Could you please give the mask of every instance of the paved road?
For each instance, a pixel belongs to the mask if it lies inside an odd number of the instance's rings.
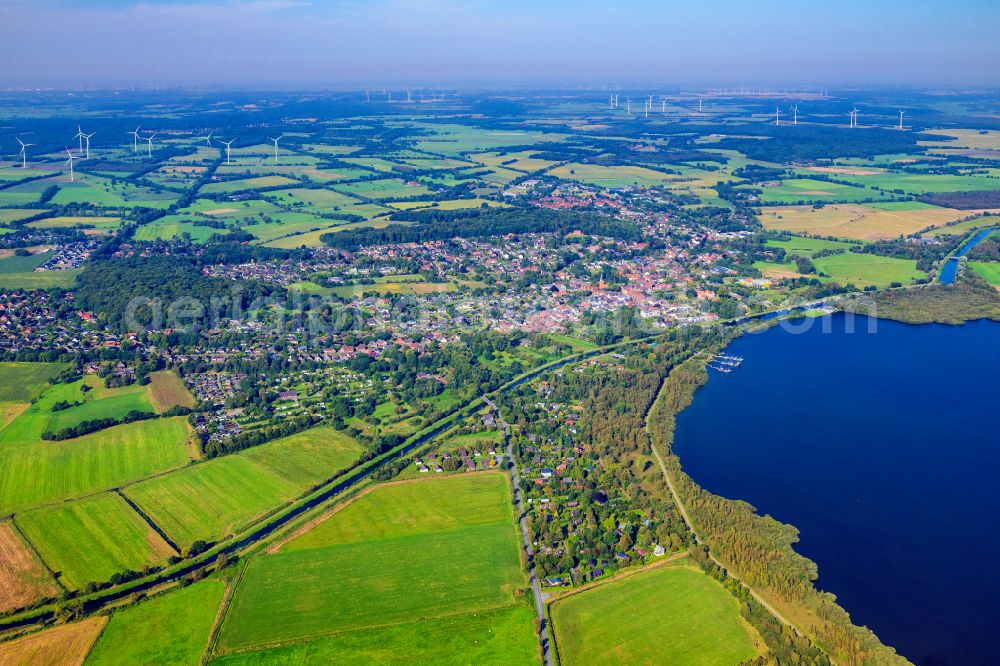
[[[536,613],[539,620],[541,642],[545,666],[552,666],[553,662],[550,647],[545,612],[545,606],[535,568],[533,548],[531,544],[522,497],[517,468],[512,455],[512,445],[509,434],[509,427],[494,402],[488,398],[484,396],[484,400],[496,413],[497,422],[501,425],[506,446],[506,453],[511,465],[515,505],[518,514],[523,543],[528,563],[528,572],[535,603]]]

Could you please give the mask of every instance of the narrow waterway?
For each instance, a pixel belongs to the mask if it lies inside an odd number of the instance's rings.
[[[955,255],[946,262],[940,273],[939,281],[944,284],[951,284],[954,280],[956,276],[960,258],[963,257],[977,245],[988,237],[997,228],[990,228],[981,230],[964,245],[959,250]]]
[[[995,664],[1000,653],[1000,570],[994,561],[1000,547],[997,517],[1000,513],[1000,439],[997,435],[997,406],[1000,402],[1000,323],[976,322],[956,327],[877,321],[877,333],[868,333],[863,319],[850,334],[844,314],[779,326],[735,340],[725,352],[746,359],[740,368],[728,373],[710,371],[710,380],[678,419],[675,449],[686,471],[706,489],[730,498],[745,500],[802,532],[796,550],[819,564],[819,588],[834,593],[856,622],[870,627],[887,643],[918,664]]]

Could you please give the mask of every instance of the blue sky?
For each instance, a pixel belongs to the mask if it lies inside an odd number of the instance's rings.
[[[644,83],[692,85],[766,85],[834,87],[852,85],[996,85],[1000,76],[999,1],[843,0],[839,2],[739,0],[597,2],[590,0],[325,0],[145,0],[0,0],[0,21],[5,33],[0,59],[0,86],[39,86],[201,83],[211,85],[313,87],[488,85],[587,85]]]

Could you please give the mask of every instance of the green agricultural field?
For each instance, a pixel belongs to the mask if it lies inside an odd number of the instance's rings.
[[[567,180],[574,180],[602,187],[613,188],[635,185],[656,186],[672,180],[676,181],[677,177],[642,167],[634,166],[605,166],[590,164],[570,163],[553,169],[545,173]]]
[[[31,441],[0,441],[0,514],[20,510],[46,502],[75,497],[119,486],[166,470],[183,466],[189,461],[187,445],[189,427],[183,417],[141,421],[114,427],[78,438],[59,442]]]
[[[370,542],[416,535],[452,531],[474,526],[494,524],[506,520],[511,514],[506,480],[501,474],[464,474],[442,479],[385,485],[340,509],[329,518],[298,538],[283,546],[282,551],[288,552],[361,542]]]
[[[928,193],[984,191],[1000,189],[1000,180],[986,176],[970,176],[943,174],[920,174],[887,172],[869,175],[851,175],[837,176],[837,178],[865,187],[874,186],[890,191],[901,191],[908,194],[917,195]]]
[[[7,225],[48,211],[45,209],[0,209],[0,225]]]
[[[408,185],[404,180],[393,178],[388,178],[377,180],[338,184],[336,187],[338,191],[351,195],[371,199],[405,199],[426,196],[431,193],[429,189],[422,185]]]
[[[136,385],[115,389],[93,388],[101,382],[92,376],[72,383],[58,384],[48,387],[35,403],[10,424],[0,432],[0,442],[38,440],[46,432],[57,432],[62,429],[75,426],[85,421],[103,418],[122,418],[131,411],[154,412],[147,398],[145,387]],[[57,402],[64,402],[74,406],[57,411],[53,409]],[[81,390],[85,385],[92,389],[85,393]]]
[[[43,264],[53,255],[53,251],[46,251],[33,254],[26,256],[11,256],[0,259],[0,277],[12,274],[23,273],[31,271]]]
[[[459,662],[481,666],[501,666],[536,663],[539,659],[539,648],[532,628],[535,616],[533,610],[525,604],[515,606],[444,617],[428,620],[360,630],[254,652],[243,652],[217,658],[210,662],[215,666],[261,666],[265,664],[364,664],[401,665],[418,663],[427,666],[446,666]]]
[[[220,636],[220,645],[229,649],[318,636],[326,633],[442,616],[456,612],[495,608],[512,604],[512,589],[523,581],[514,526],[512,522],[475,526],[458,530],[306,550],[296,550],[255,558],[249,563]],[[274,617],[286,617],[295,620],[276,624]]]
[[[161,218],[140,227],[134,232],[134,239],[138,241],[170,240],[181,237],[188,237],[192,242],[203,243],[216,234],[223,235],[229,233],[227,229],[217,229],[173,218],[185,218],[190,220],[190,216],[183,216],[174,215]]]
[[[80,589],[91,581],[105,581],[118,571],[139,570],[148,565],[161,564],[175,551],[117,494],[108,492],[25,512],[15,516],[15,523],[51,570],[61,574],[59,580],[69,589]]]
[[[967,266],[993,286],[1000,287],[1000,262],[984,262],[970,261]]]
[[[849,252],[843,254],[828,256],[813,260],[818,272],[827,274],[833,279],[843,283],[851,282],[858,286],[865,286],[869,285],[886,286],[894,282],[909,284],[911,279],[925,278],[926,274],[916,269],[916,261]]]
[[[885,287],[895,282],[905,285],[910,283],[911,279],[925,278],[926,274],[916,269],[916,261],[846,251],[841,254],[822,257],[812,261],[818,273],[805,277],[816,277],[824,281],[835,281],[841,284],[851,283],[859,287],[873,285]],[[767,262],[755,262],[754,266],[766,275],[776,278],[799,277],[795,263],[789,262],[782,264]]]
[[[361,452],[361,446],[349,437],[326,428],[317,428],[258,446],[240,453],[211,460],[128,486],[123,491],[179,545],[187,546],[197,540],[216,540],[252,522],[259,517],[300,495],[313,485],[329,478],[355,460]]]
[[[242,456],[227,456],[194,465],[126,487],[122,491],[131,499],[179,545],[185,547],[197,540],[215,540],[231,533],[298,494],[293,485]]]
[[[82,271],[78,269],[68,269],[66,270],[57,270],[36,272],[4,273],[0,272],[0,289],[44,290],[54,288],[70,288],[74,286],[76,278]]]
[[[331,477],[354,462],[364,450],[361,444],[346,434],[327,426],[319,426],[242,452],[238,455],[246,457],[285,480],[304,490]]]
[[[789,254],[795,254],[807,257],[811,259],[817,252],[824,250],[843,250],[848,251],[853,247],[858,247],[859,245],[846,242],[810,238],[794,236],[790,240],[784,241],[771,240],[767,242],[767,246],[783,248]]]
[[[401,202],[389,204],[391,207],[403,210],[426,209],[449,210],[453,210],[473,208],[480,208],[484,206],[493,207],[509,207],[509,204],[485,199],[457,199],[455,200],[431,201],[415,201]]]
[[[75,216],[59,216],[28,223],[27,227],[38,229],[85,227],[92,228],[96,231],[107,234],[118,230],[122,220],[117,217],[97,217]]]
[[[40,394],[47,385],[47,381],[66,368],[68,364],[58,363],[30,363],[10,362],[0,364],[0,402],[29,402]]]
[[[791,204],[816,202],[843,203],[892,198],[878,191],[807,178],[798,178],[781,181],[779,186],[771,187],[763,187],[760,199],[764,204]]]
[[[718,664],[737,664],[759,655],[757,634],[740,618],[738,602],[715,581],[695,568],[663,566],[556,600],[551,607],[552,626],[561,664],[565,666],[634,663],[652,663],[714,666]]]
[[[210,632],[223,596],[225,585],[221,580],[209,579],[115,612],[85,661],[86,666],[114,666],[120,664],[148,664],[186,666],[198,663],[205,650]]]
[[[392,223],[387,217],[356,223],[334,225],[314,231],[310,231],[284,237],[280,237],[260,243],[267,247],[287,249],[303,247],[319,247],[324,244],[320,239],[322,235],[354,228],[368,227],[375,228],[383,228]],[[246,227],[249,232],[254,233],[255,227]]]
[[[262,176],[253,178],[208,183],[201,188],[201,192],[206,193],[225,193],[280,186],[287,186],[294,185],[298,182],[293,179],[283,176]]]
[[[933,237],[945,235],[964,235],[976,229],[1000,225],[1000,216],[994,215],[985,215],[952,225],[939,227],[931,230],[922,235],[926,237]]]
[[[379,486],[343,507],[311,530],[284,545],[278,552],[259,556],[249,561],[220,634],[220,649],[233,650],[280,641],[307,639],[327,634],[514,606],[513,590],[525,585],[506,476],[496,473],[478,473]],[[294,621],[275,623],[273,617],[294,617]]]
[[[294,206],[299,203],[305,204],[307,207],[326,208],[338,210],[345,206],[359,203],[359,200],[340,193],[324,189],[315,189],[298,188],[267,193],[283,205],[288,206]]]

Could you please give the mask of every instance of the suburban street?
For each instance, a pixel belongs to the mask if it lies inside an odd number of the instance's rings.
[[[496,418],[502,429],[506,446],[507,457],[511,464],[512,478],[515,505],[518,516],[528,567],[529,580],[532,588],[537,616],[539,620],[541,642],[545,666],[552,666],[552,659],[545,613],[545,607],[534,563],[533,552],[526,521],[516,464],[514,464],[508,425],[494,402],[488,398],[484,396],[484,400],[496,413]]]

